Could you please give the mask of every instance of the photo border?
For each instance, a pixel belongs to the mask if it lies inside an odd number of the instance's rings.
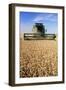
[[[44,5],[40,5],[26,4],[19,4],[13,3],[15,4],[9,4],[9,85],[14,86],[19,86],[32,85],[36,85],[49,84],[55,84],[64,83],[64,7],[62,6],[54,6]],[[29,83],[15,84],[15,7],[18,7],[16,6],[21,7],[28,7],[41,8],[55,9],[61,9],[62,11],[62,31],[63,29],[62,38],[62,45],[63,43],[62,48],[62,61],[63,59],[62,66],[62,81],[48,82],[41,82],[33,83]]]

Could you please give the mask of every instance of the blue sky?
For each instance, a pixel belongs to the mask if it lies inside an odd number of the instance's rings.
[[[45,33],[57,33],[58,31],[58,14],[56,13],[42,13],[38,12],[40,13],[32,12],[20,12],[20,32],[24,32],[22,33],[26,32],[28,32],[26,33],[32,32],[32,28],[34,24],[39,22],[44,24],[45,25],[45,29],[47,29],[47,32]]]

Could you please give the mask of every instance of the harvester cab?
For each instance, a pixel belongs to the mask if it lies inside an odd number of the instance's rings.
[[[32,32],[33,33],[24,33],[24,39],[29,40],[36,40],[34,39],[41,40],[46,40],[44,39],[52,40],[56,38],[56,35],[54,34],[46,34],[47,30],[46,28],[45,30],[45,25],[42,24],[44,23],[36,23],[33,25]]]

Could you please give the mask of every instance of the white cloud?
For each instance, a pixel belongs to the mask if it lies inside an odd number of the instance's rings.
[[[36,16],[38,17],[34,18],[33,22],[34,20],[34,22],[43,21],[44,17],[42,16]]]
[[[47,21],[54,21],[52,22],[56,21],[56,20],[53,14],[49,14],[47,15],[40,15],[36,16],[33,20],[34,22]]]

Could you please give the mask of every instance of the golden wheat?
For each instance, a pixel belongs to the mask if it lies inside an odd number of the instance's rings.
[[[24,40],[20,39],[20,77],[36,77],[51,76],[55,76],[58,74],[57,61],[58,63],[57,59],[58,61],[57,50],[57,41],[53,40]]]

